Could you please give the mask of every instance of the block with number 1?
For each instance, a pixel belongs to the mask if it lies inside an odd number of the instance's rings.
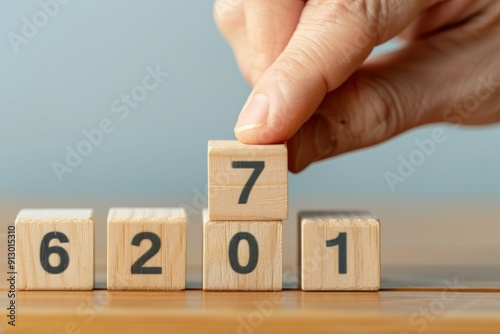
[[[306,291],[377,291],[380,286],[380,225],[378,219],[369,213],[352,211],[348,212],[334,211],[330,212],[304,212],[299,214],[301,230],[301,267],[302,289]]]
[[[223,220],[227,221],[240,220],[284,220],[288,218],[287,154],[287,149],[284,144],[276,145],[248,145],[242,144],[235,140],[208,141],[208,219],[212,221]]]

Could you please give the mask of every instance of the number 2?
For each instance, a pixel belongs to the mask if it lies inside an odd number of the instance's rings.
[[[132,240],[132,245],[136,246],[140,246],[141,242],[145,239],[150,240],[152,244],[150,249],[145,253],[132,265],[131,270],[132,274],[162,274],[162,267],[144,267],[144,264],[155,255],[158,253],[161,247],[161,240],[157,234],[150,232],[141,232],[134,236]]]
[[[346,274],[347,272],[347,236],[346,238],[347,233],[345,232],[340,232],[338,236],[334,239],[328,240],[326,242],[326,247],[333,247],[338,245],[339,247],[338,258],[339,258],[338,265],[338,270],[339,274]]]
[[[254,169],[248,180],[243,188],[238,201],[238,204],[245,204],[248,202],[248,198],[253,187],[256,181],[262,172],[265,166],[265,161],[232,161],[232,168],[238,169],[241,168],[246,168],[250,169],[250,168]]]

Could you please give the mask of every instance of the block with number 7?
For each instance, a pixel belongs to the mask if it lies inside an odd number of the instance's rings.
[[[380,225],[378,219],[367,212],[347,212],[335,211],[333,212],[303,212],[299,214],[301,241],[301,275],[302,289],[306,291],[377,291],[380,287]]]
[[[208,220],[284,220],[288,218],[287,153],[286,145],[248,145],[242,144],[235,140],[208,141]]]

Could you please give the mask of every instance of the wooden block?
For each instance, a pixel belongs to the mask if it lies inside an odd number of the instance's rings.
[[[225,140],[227,141],[208,141],[208,214],[210,220],[284,220],[288,218],[287,149],[285,145],[245,145],[236,141]]]
[[[302,289],[306,291],[374,291],[380,289],[380,225],[378,219],[366,212],[342,212],[304,212],[299,214],[301,229],[301,271]]]
[[[108,250],[107,289],[112,290],[185,290],[186,270],[186,238],[187,216],[185,210],[181,208],[113,208],[109,210],[108,221]]]
[[[203,214],[204,225],[203,234],[203,290],[269,291],[280,291],[282,287],[282,221],[209,221],[206,209]]]
[[[16,258],[18,262],[17,279],[17,289],[22,290],[92,290],[94,281],[94,234],[93,211],[89,209],[25,209],[20,211],[15,222],[16,226],[17,241]]]

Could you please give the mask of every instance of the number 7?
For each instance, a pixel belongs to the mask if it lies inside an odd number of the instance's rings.
[[[265,166],[265,161],[232,161],[232,168],[238,169],[241,168],[246,168],[250,169],[250,168],[254,169],[248,180],[243,188],[239,198],[238,204],[247,204],[249,195],[256,181],[262,172]]]

